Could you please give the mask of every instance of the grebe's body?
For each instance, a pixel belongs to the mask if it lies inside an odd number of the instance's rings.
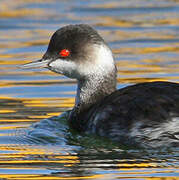
[[[24,65],[24,67],[45,67],[53,71],[64,75],[71,78],[76,78],[78,82],[78,85],[75,105],[69,116],[69,123],[71,127],[81,132],[96,134],[102,136],[107,137],[122,144],[145,147],[155,147],[164,146],[168,147],[179,146],[179,84],[170,82],[154,82],[137,84],[116,91],[116,68],[112,53],[111,51],[99,34],[94,29],[87,25],[81,24],[79,25],[72,25],[66,26],[56,31],[51,38],[47,51],[41,60]]]
[[[179,146],[179,85],[175,83],[163,82],[153,82],[151,83],[143,83],[131,86],[118,90],[107,96],[102,100],[83,111],[78,113],[76,110],[72,111],[72,114],[70,118],[70,123],[73,128],[86,132],[96,134],[101,136],[108,137],[123,144],[128,145],[147,147],[154,147],[165,146],[169,147],[174,146]]]

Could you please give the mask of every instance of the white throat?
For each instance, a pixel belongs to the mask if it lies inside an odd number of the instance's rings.
[[[98,86],[104,82],[104,78],[102,77],[97,76],[95,77],[91,77],[87,80],[83,81],[78,81],[77,92],[75,100],[75,106],[78,106],[80,104],[89,104],[93,103],[90,101],[92,101],[92,97],[96,94],[100,87]]]

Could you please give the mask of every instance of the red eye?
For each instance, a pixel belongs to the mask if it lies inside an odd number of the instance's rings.
[[[70,55],[70,51],[68,49],[64,49],[60,51],[59,54],[63,57],[68,57]]]

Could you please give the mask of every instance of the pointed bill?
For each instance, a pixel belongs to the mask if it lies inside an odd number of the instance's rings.
[[[20,66],[20,68],[44,68],[48,67],[48,62],[49,64],[50,60],[45,60],[41,59],[39,60],[25,64]]]

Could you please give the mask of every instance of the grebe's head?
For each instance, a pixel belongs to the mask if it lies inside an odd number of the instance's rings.
[[[37,61],[26,64],[22,67],[26,68],[45,67],[53,71],[64,75],[70,78],[75,78],[79,80],[86,78],[91,75],[96,75],[97,76],[101,74],[105,74],[115,70],[115,66],[113,58],[111,51],[102,38],[93,28],[88,25],[84,24],[80,24],[76,25],[69,25],[57,30],[52,36],[47,50],[42,59]]]

